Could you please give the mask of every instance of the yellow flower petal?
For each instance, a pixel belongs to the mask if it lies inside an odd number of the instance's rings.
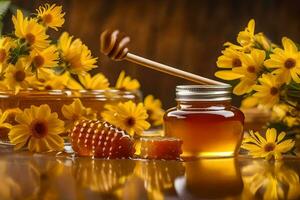
[[[234,94],[238,95],[242,95],[246,93],[251,92],[253,89],[253,87],[255,83],[253,80],[245,79],[241,79],[241,80],[235,87],[233,91]]]
[[[241,108],[250,108],[254,107],[258,105],[258,99],[255,97],[251,96],[249,97],[248,97],[243,100],[242,99],[242,103]]]
[[[215,76],[221,79],[226,80],[233,80],[238,79],[242,77],[243,77],[243,75],[235,73],[230,70],[220,70],[222,71],[217,71],[215,74]]]
[[[298,48],[297,47],[293,41],[286,37],[283,37],[282,40],[282,44],[284,48],[285,51],[292,53],[296,53],[298,52]]]
[[[268,143],[269,142],[274,143],[276,140],[277,134],[276,129],[272,128],[270,129],[268,129],[266,133],[266,138]]]
[[[277,141],[278,142],[282,141],[283,139],[286,135],[286,133],[285,132],[281,132],[278,136]]]
[[[293,148],[295,144],[295,141],[294,141],[290,139],[286,140],[280,143],[276,146],[276,150],[280,152],[284,152],[283,153],[287,152]]]
[[[140,83],[135,79],[131,79],[131,77],[127,76],[125,76],[125,72],[123,71],[122,71],[119,76],[116,83],[115,87],[118,89],[123,90],[135,90],[139,89],[140,85]]]

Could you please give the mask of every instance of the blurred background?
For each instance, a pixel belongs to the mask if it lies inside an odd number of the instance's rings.
[[[279,0],[165,0],[148,0],[69,0],[13,0],[13,5],[32,12],[40,5],[46,3],[55,3],[61,5],[66,13],[64,27],[51,33],[53,37],[57,37],[64,31],[68,31],[72,35],[80,38],[91,50],[94,56],[99,56],[99,66],[97,70],[103,72],[109,79],[113,86],[120,72],[123,68],[127,73],[140,81],[142,90],[144,95],[151,94],[162,100],[165,109],[175,105],[175,85],[192,83],[126,62],[114,62],[99,53],[99,33],[108,28],[118,29],[126,33],[131,37],[130,50],[139,55],[206,77],[213,78],[216,70],[216,61],[223,48],[223,43],[227,41],[234,42],[239,31],[243,29],[252,17],[256,22],[256,32],[264,32],[274,43],[280,43],[281,36],[287,36],[296,41],[300,41],[300,1],[294,0],[285,1]],[[4,22],[4,33],[11,31],[11,12],[6,15]],[[238,105],[238,98],[233,101]]]

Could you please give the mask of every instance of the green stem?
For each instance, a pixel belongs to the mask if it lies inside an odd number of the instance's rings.
[[[296,106],[292,104],[287,100],[286,99],[282,99],[283,102],[296,109],[298,109],[297,106]]]

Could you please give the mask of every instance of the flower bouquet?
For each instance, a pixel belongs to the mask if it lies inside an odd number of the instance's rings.
[[[255,33],[255,22],[252,18],[246,28],[237,35],[237,44],[227,42],[224,44],[225,48],[217,61],[217,65],[220,70],[215,73],[217,77],[231,82],[234,86],[233,93],[236,95],[243,96],[242,108],[257,107],[265,109],[271,113],[271,117],[265,128],[271,128],[266,131],[266,139],[262,137],[259,133],[250,131],[249,135],[245,139],[242,147],[250,152],[250,154],[256,157],[271,157],[280,158],[281,154],[294,153],[294,139],[299,138],[300,134],[299,128],[300,122],[299,108],[300,92],[300,55],[299,46],[287,37],[283,37],[281,45],[274,44],[262,33]],[[277,136],[277,131],[282,132]]]
[[[88,73],[93,69],[97,68],[97,58],[93,57],[88,47],[79,39],[72,36],[66,32],[62,33],[58,40],[50,39],[48,32],[52,30],[57,31],[64,23],[64,14],[61,6],[45,4],[29,16],[25,16],[19,9],[12,18],[14,29],[12,33],[0,37],[0,102],[1,106],[0,119],[0,134],[2,139],[7,137],[16,150],[25,147],[34,152],[43,152],[63,149],[64,145],[63,135],[67,134],[75,122],[83,119],[88,120],[103,119],[110,123],[123,129],[132,135],[140,134],[151,126],[160,126],[162,122],[163,111],[160,100],[156,99],[151,95],[145,98],[144,102],[140,102],[140,96],[138,92],[140,85],[138,81],[126,75],[124,71],[121,72],[115,86],[111,87],[108,79],[101,73]]]

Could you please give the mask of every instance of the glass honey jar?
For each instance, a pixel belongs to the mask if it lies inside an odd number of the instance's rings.
[[[239,149],[243,135],[244,116],[242,112],[231,104],[231,85],[182,85],[176,87],[176,96],[177,106],[168,110],[164,117],[164,127],[166,135],[176,137],[183,140],[183,144],[182,148],[183,152],[182,157],[231,157],[236,155]]]
[[[124,102],[128,101],[139,102],[141,101],[141,95],[139,91],[124,91],[115,89],[99,90],[71,90],[67,89],[61,90],[45,90],[41,91],[28,89],[29,90],[21,90],[19,93],[15,94],[15,92],[11,90],[0,90],[0,114],[6,111],[10,113],[5,122],[15,125],[15,115],[18,111],[22,111],[27,108],[30,108],[31,105],[38,106],[43,104],[47,104],[50,108],[51,112],[55,112],[58,114],[58,118],[65,121],[66,126],[69,121],[63,116],[62,109],[63,105],[70,105],[75,99],[79,99],[84,107],[92,109],[95,114],[99,117],[104,109],[105,104],[117,104],[120,102]],[[8,135],[9,129],[0,126],[0,142],[8,142]],[[67,132],[61,135],[66,136],[68,133]]]

